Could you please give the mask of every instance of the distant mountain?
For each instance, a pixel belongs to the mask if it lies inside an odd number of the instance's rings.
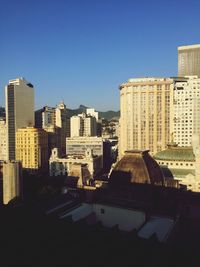
[[[110,120],[114,119],[118,120],[120,116],[120,111],[112,111],[111,110],[104,112],[98,111],[99,113],[99,117],[102,118],[107,119],[105,120]],[[67,109],[68,115],[71,116],[77,115],[83,112],[86,112],[87,107],[81,104],[79,107],[80,108],[74,109]]]
[[[118,120],[120,116],[120,111],[114,111],[108,110],[110,111],[103,112],[99,111],[99,114],[100,118],[105,118],[103,119],[110,120],[114,119]]]
[[[80,114],[87,111],[86,110],[87,108],[89,108],[83,105],[80,105],[79,108],[75,109],[68,109],[67,107],[67,112],[68,116],[71,116],[69,117]]]

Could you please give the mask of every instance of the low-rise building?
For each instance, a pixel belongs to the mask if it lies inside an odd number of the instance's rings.
[[[167,149],[159,152],[153,157],[157,161],[161,168],[165,177],[165,178],[169,178],[178,180],[180,185],[188,186],[187,187],[187,189],[190,190],[198,192],[200,191],[200,180],[197,176],[197,169],[199,169],[199,167],[197,161],[197,157],[196,157],[192,147],[180,147],[176,144],[174,143],[170,143],[172,144],[169,144]]]
[[[16,161],[12,160],[13,161],[4,161],[3,164],[3,202],[4,204],[8,204],[8,202],[16,197],[21,197],[23,196],[22,191],[23,193],[22,182],[22,166],[20,161]]]
[[[28,171],[32,173],[39,172],[44,172],[48,170],[48,136],[47,132],[42,129],[30,127],[19,129],[18,130],[16,134],[16,158],[22,162],[22,167]]]
[[[57,148],[53,148],[51,156],[49,160],[49,172],[50,176],[68,175],[72,175],[71,171],[72,171],[73,166],[79,164],[86,164],[91,178],[95,177],[101,170],[102,168],[102,155],[94,155],[91,149],[87,149],[84,154],[80,154],[68,155],[64,158],[59,157],[58,150]]]
[[[95,137],[79,137],[81,136],[77,137],[66,138],[66,154],[69,155],[82,154],[84,155],[86,150],[88,149],[88,148],[92,150],[94,155],[103,155],[103,141],[101,137],[93,136]]]

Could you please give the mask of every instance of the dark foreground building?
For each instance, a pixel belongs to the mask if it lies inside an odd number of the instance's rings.
[[[0,223],[1,249],[2,256],[0,262],[6,262],[2,266],[101,266],[199,266],[200,218],[200,194],[189,192],[176,188],[150,182],[146,183],[134,182],[134,168],[128,169],[131,164],[126,161],[116,166],[115,171],[125,172],[126,167],[131,179],[118,179],[118,174],[112,172],[110,180],[102,188],[88,187],[77,189],[69,185],[67,193],[58,197],[26,203],[15,200],[0,209],[1,218]],[[140,161],[144,159],[140,153]],[[125,169],[121,168],[124,163]],[[151,181],[155,181],[152,177]]]

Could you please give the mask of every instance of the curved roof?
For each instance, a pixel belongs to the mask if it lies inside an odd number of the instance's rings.
[[[138,183],[159,184],[163,184],[164,179],[163,176],[161,169],[157,162],[149,155],[148,150],[141,151],[139,150],[133,150],[131,151],[126,151],[124,156],[116,165],[111,174],[109,181],[110,182],[114,184],[123,185],[130,183]]]
[[[176,145],[168,145],[168,149],[161,151],[154,155],[154,159],[159,160],[180,161],[195,161],[195,155],[194,155],[192,147],[179,147]]]

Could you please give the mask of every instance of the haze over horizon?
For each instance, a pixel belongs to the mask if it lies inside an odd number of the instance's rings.
[[[0,33],[1,37],[0,62],[0,105],[5,107],[4,94],[4,88],[10,79],[14,79],[18,77],[23,77],[35,86],[35,110],[47,105],[54,106],[63,100],[68,108],[72,109],[76,108],[81,104],[92,107],[100,111],[119,110],[119,91],[118,86],[132,77],[153,76],[177,76],[177,46],[200,43],[199,31],[200,19],[199,13],[200,4],[198,0],[185,1],[155,1],[105,0],[74,0],[52,0],[46,1],[32,0],[28,1],[22,0],[2,0],[0,12]]]

